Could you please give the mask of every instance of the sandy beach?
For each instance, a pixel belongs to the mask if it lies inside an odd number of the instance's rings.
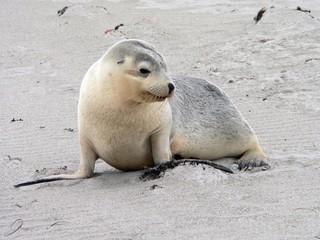
[[[301,239],[305,240],[320,239],[320,5],[318,0],[300,1],[296,0],[226,1],[182,0],[168,1],[162,0],[118,1],[62,0],[42,1],[2,0],[0,11],[0,157],[1,177],[0,188],[0,239],[208,239],[239,240]],[[151,44],[166,57],[171,74],[201,77],[216,84],[228,94],[255,131],[263,148],[270,158],[271,169],[267,171],[238,172],[234,174],[228,174],[206,166],[180,166],[167,172],[164,177],[153,181],[142,182],[138,179],[142,172],[119,172],[99,159],[95,169],[96,174],[92,179],[48,183],[15,189],[13,185],[26,180],[55,173],[75,172],[80,162],[77,120],[77,107],[81,80],[88,69],[113,44],[125,38],[143,39]],[[259,22],[255,23],[254,18],[263,6],[267,9]],[[232,160],[228,159],[220,162],[230,167]]]

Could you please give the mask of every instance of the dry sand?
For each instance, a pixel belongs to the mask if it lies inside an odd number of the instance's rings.
[[[2,0],[0,10],[0,78],[0,131],[1,176],[0,215],[0,239],[253,239],[320,239],[320,5],[318,0],[300,1],[253,1],[202,1],[161,1],[34,1]],[[182,166],[168,172],[163,179],[143,183],[139,179],[140,172],[122,173],[99,161],[96,167],[97,176],[87,180],[57,182],[16,189],[12,185],[43,174],[78,170],[79,152],[77,129],[77,104],[80,82],[87,69],[114,43],[125,38],[138,38],[150,42],[166,57],[172,73],[206,78],[223,88],[229,95],[255,130],[272,164],[272,169],[268,171],[239,173],[231,175],[209,168]],[[253,18],[264,5],[268,11],[256,25]],[[120,23],[124,24],[117,32],[104,33]],[[311,14],[295,10],[297,6],[311,10]],[[70,6],[61,17],[56,12],[66,6]]]

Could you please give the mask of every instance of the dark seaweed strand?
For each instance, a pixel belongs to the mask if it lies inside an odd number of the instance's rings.
[[[37,179],[24,182],[14,185],[15,188],[19,188],[19,187],[32,185],[40,183],[50,182],[62,180],[67,180],[67,179],[62,177],[59,177],[55,178],[47,179],[43,178]]]
[[[224,172],[230,173],[234,172],[230,169],[221,165],[219,165],[208,160],[188,159],[182,159],[180,160],[174,160],[164,163],[152,168],[150,168],[144,171],[144,173],[140,176],[140,180],[144,181],[153,180],[163,177],[167,169],[172,169],[179,165],[187,163],[199,165],[197,164],[203,164],[208,165]]]
[[[229,173],[233,174],[233,171],[230,169],[224,166],[220,165],[208,160],[191,159],[184,159],[180,160],[173,160],[179,163],[178,164],[190,163],[193,164],[203,164],[208,165],[212,167],[227,173]]]
[[[257,23],[260,21],[263,16],[263,15],[266,11],[268,9],[264,8],[261,8],[263,9],[259,10],[258,14],[254,17],[254,19],[256,22]]]

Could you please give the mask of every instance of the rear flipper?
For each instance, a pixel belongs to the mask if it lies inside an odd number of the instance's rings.
[[[268,170],[271,168],[269,164],[268,163],[268,159],[261,148],[256,148],[258,149],[250,150],[249,150],[243,154],[241,158],[235,163],[238,164],[238,168],[241,172],[242,169],[243,171],[252,170],[253,168],[260,167],[262,171],[263,170]]]

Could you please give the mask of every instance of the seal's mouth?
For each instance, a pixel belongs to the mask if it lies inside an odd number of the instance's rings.
[[[140,94],[142,100],[146,101],[147,102],[159,102],[163,101],[169,97],[170,97],[170,95],[164,96],[160,96],[153,94],[148,91],[146,91]]]

